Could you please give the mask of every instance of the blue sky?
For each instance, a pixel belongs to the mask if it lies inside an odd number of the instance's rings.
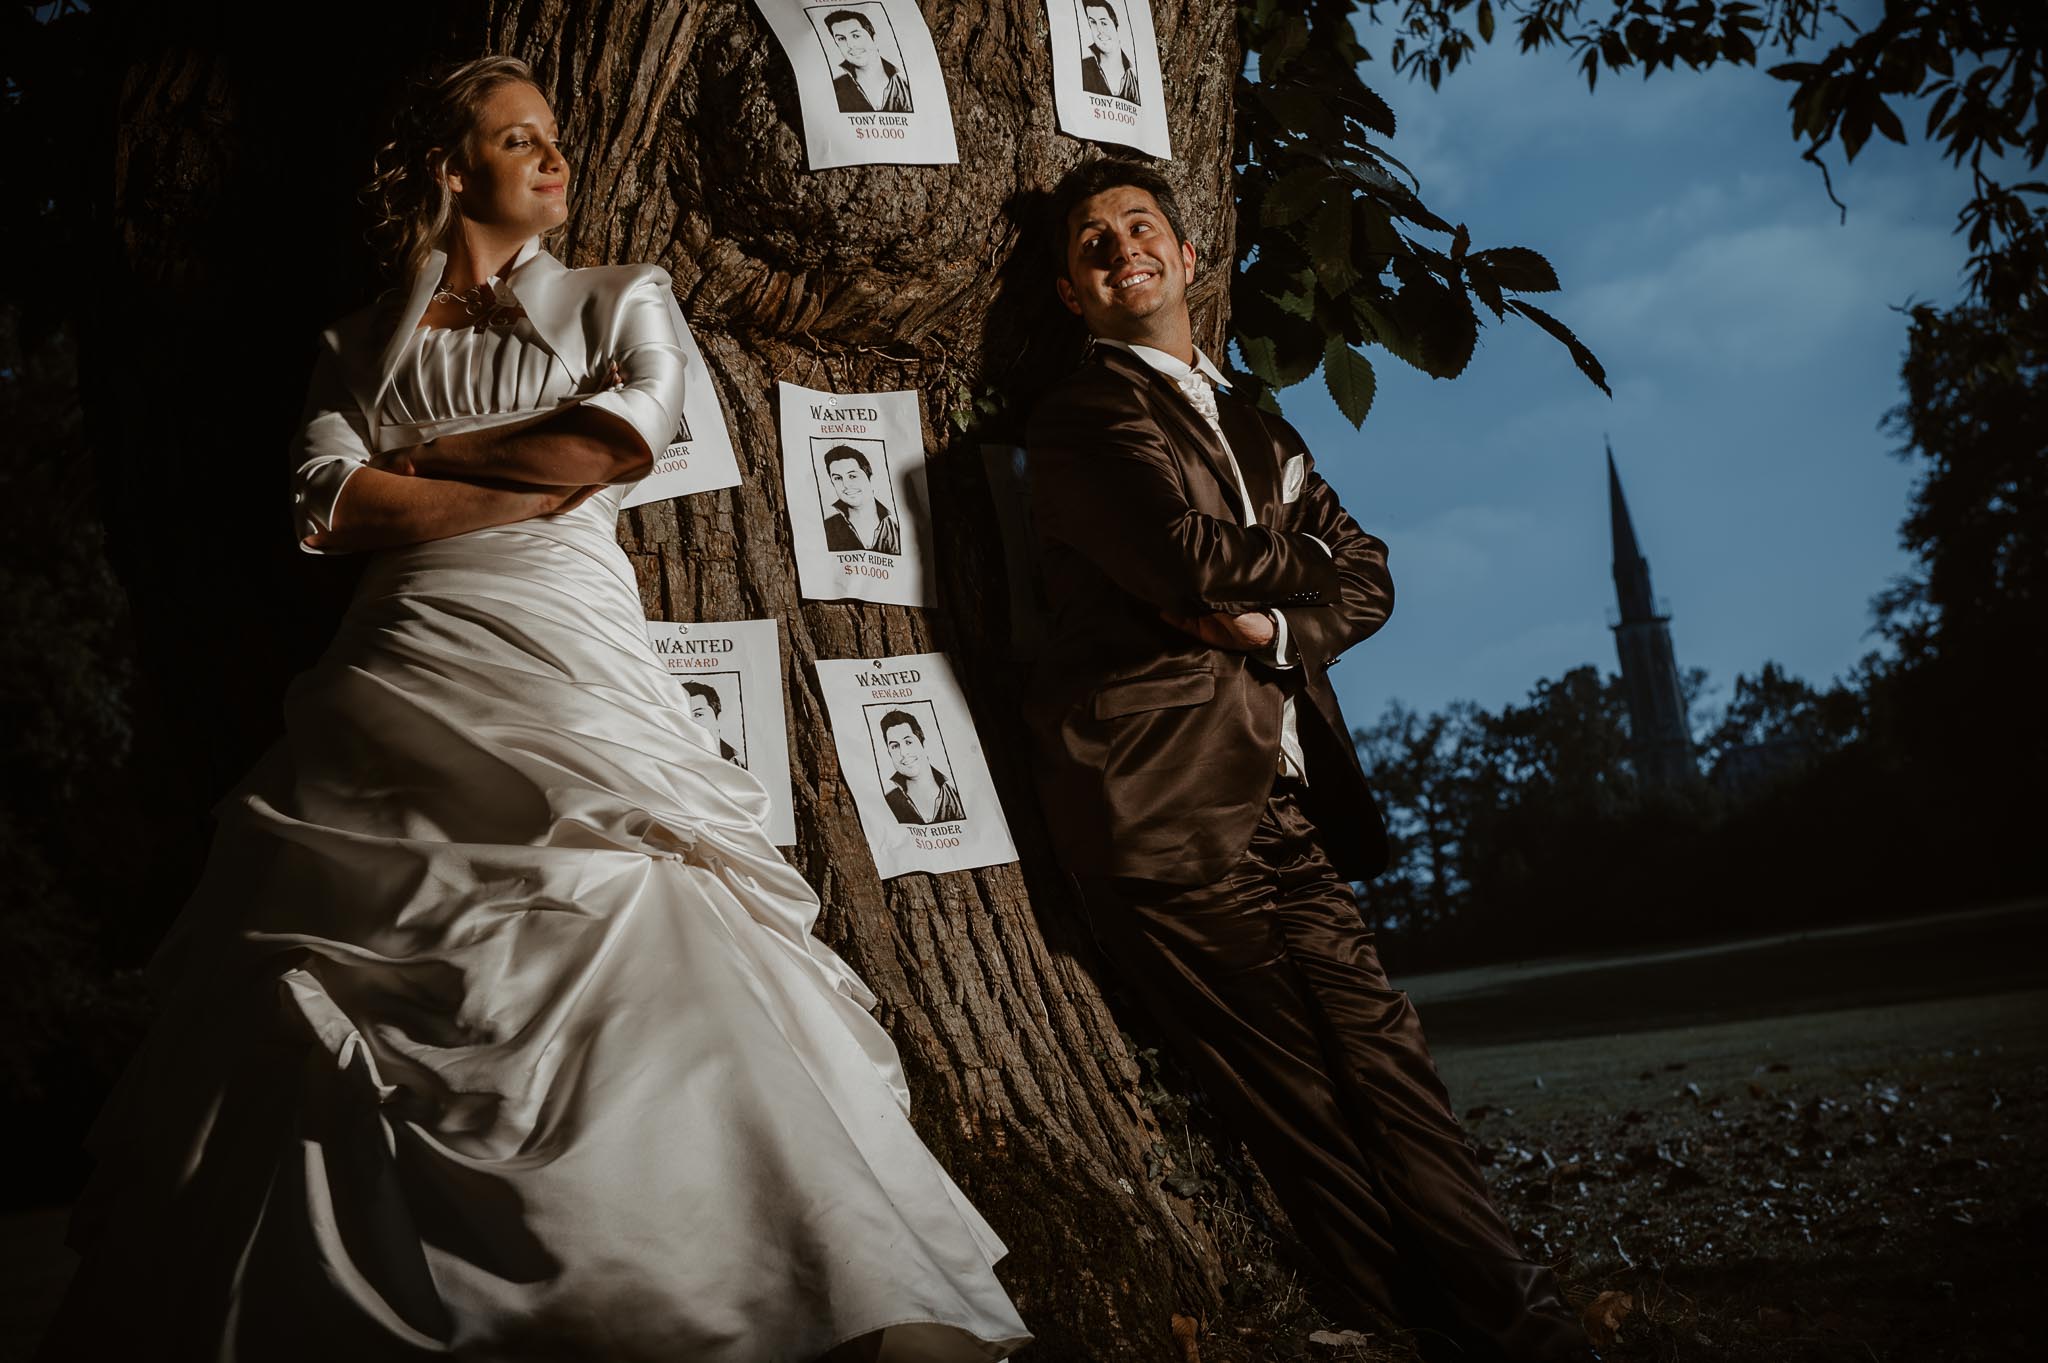
[[[1562,317],[1604,360],[1615,395],[1611,401],[1582,377],[1561,347],[1526,323],[1484,329],[1473,365],[1456,381],[1434,381],[1375,349],[1379,397],[1361,433],[1338,415],[1317,375],[1281,398],[1349,510],[1390,545],[1398,605],[1389,626],[1342,661],[1332,676],[1353,725],[1368,724],[1393,697],[1425,711],[1463,697],[1493,708],[1582,662],[1616,667],[1607,615],[1613,605],[1602,440],[1610,436],[1657,594],[1668,602],[1680,665],[1710,669],[1709,708],[1724,702],[1735,676],[1773,659],[1817,684],[1842,673],[1874,645],[1868,600],[1908,565],[1896,539],[1913,478],[1879,421],[1898,400],[1905,325],[1894,304],[1958,299],[1966,248],[1950,231],[1969,182],[1929,145],[1873,142],[1834,183],[1850,210],[1844,226],[1789,132],[1786,86],[1753,69],[1604,78],[1591,95],[1557,52],[1527,56],[1497,45],[1432,91],[1370,66],[1366,78],[1395,107],[1400,129],[1388,147],[1420,176],[1425,199],[1444,217],[1471,225],[1474,246],[1529,245],[1553,261],[1565,289],[1535,301]]]

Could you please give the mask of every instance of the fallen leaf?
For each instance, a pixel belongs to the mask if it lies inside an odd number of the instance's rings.
[[[1776,1335],[1788,1335],[1797,1331],[1801,1322],[1795,1313],[1767,1306],[1758,1309],[1758,1326],[1766,1333]]]
[[[1309,1344],[1332,1348],[1362,1346],[1369,1343],[1372,1337],[1368,1334],[1350,1330],[1335,1331],[1319,1330],[1308,1335]]]
[[[1181,1349],[1183,1363],[1200,1363],[1200,1353],[1197,1341],[1198,1322],[1193,1318],[1176,1313],[1171,1316],[1171,1330],[1174,1339]]]
[[[1581,1313],[1581,1325],[1597,1348],[1611,1348],[1622,1323],[1634,1309],[1633,1296],[1627,1291],[1610,1290],[1601,1292]]]

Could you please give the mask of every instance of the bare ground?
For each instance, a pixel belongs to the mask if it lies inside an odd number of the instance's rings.
[[[2048,953],[2040,950],[2048,914],[2039,903],[1958,919],[1879,924],[1857,934],[1791,934],[1763,941],[1413,981],[1440,1065],[1500,1202],[1532,1256],[1554,1265],[1608,1359],[1638,1363],[1954,1363],[2048,1359]],[[1347,1331],[1315,1314],[1299,1274],[1259,1262],[1270,1228],[1240,1203],[1210,1213],[1215,1224],[1239,1228],[1240,1308],[1201,1342],[1208,1363],[1406,1363],[1415,1356],[1394,1330]]]

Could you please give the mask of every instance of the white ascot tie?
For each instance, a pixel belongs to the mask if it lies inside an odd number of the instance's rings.
[[[1228,441],[1224,438],[1213,385],[1199,370],[1189,368],[1182,374],[1173,376],[1173,380],[1180,391],[1228,448]],[[1238,480],[1242,488],[1241,473]]]

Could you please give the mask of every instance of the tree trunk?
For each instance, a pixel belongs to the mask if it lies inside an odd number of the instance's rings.
[[[1146,1171],[1158,1134],[1037,814],[1022,738],[1000,531],[978,444],[1018,441],[1028,400],[1079,358],[1079,334],[1052,294],[1037,218],[1043,192],[1085,147],[1056,133],[1042,0],[926,7],[949,86],[963,165],[806,171],[791,68],[746,0],[513,0],[425,9],[388,1],[331,12],[347,28],[278,56],[273,7],[228,2],[118,10],[108,262],[84,372],[115,556],[135,605],[161,716],[175,716],[194,795],[218,793],[272,731],[281,681],[324,636],[346,575],[293,553],[283,517],[282,456],[320,325],[368,296],[353,189],[365,178],[375,110],[405,72],[431,60],[499,50],[530,60],[567,127],[576,176],[564,258],[571,264],[652,260],[668,268],[708,362],[740,456],[742,487],[633,510],[620,525],[650,616],[677,620],[780,619],[799,839],[793,862],[825,899],[821,933],[873,986],[911,1077],[918,1130],[1013,1250],[1001,1271],[1048,1359],[1179,1358],[1170,1319],[1209,1313],[1219,1277],[1214,1249]],[[966,687],[1023,861],[979,871],[878,881],[834,753],[813,661],[929,650],[950,654]],[[942,599],[934,610],[799,600],[783,499],[774,392],[778,378],[840,392],[916,388],[923,404]],[[1229,152],[1234,79],[1241,63],[1232,6],[1220,0],[1155,0],[1182,202],[1207,270],[1198,275],[1197,333],[1218,352],[1234,222]]]

